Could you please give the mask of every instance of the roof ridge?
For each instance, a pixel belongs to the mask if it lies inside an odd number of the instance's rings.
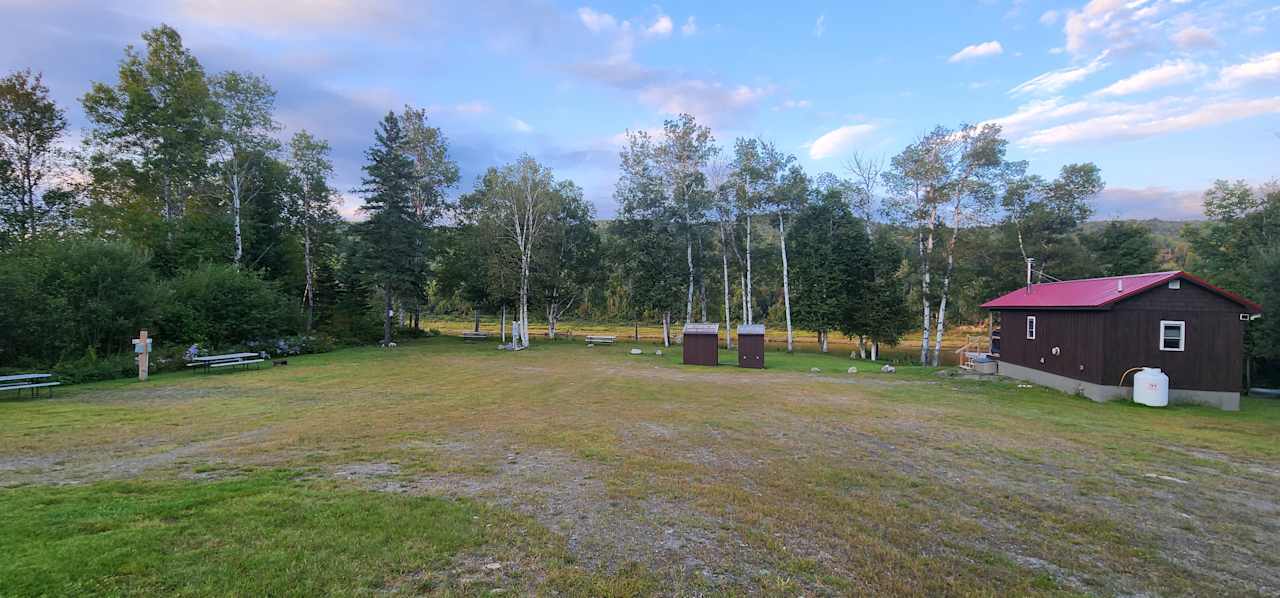
[[[1094,281],[1124,279],[1151,276],[1164,276],[1174,274],[1183,274],[1185,271],[1177,270],[1168,271],[1154,272],[1140,274],[1122,275],[1069,280],[1053,282],[1047,282],[1033,283],[1032,286],[1038,286],[1075,283]]]

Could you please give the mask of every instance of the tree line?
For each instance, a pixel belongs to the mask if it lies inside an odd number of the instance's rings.
[[[1069,164],[1051,180],[1029,173],[1027,162],[1011,160],[997,124],[937,127],[886,159],[852,154],[841,173],[808,174],[793,156],[764,138],[737,138],[725,145],[691,115],[679,115],[656,132],[628,131],[620,153],[615,218],[601,221],[579,187],[528,155],[488,169],[464,192],[447,137],[419,107],[391,111],[375,126],[358,189],[361,217],[351,223],[341,218],[329,143],[304,129],[285,137],[275,115],[275,89],[251,72],[207,73],[173,28],[161,26],[142,34],[142,46],[126,48],[114,81],[94,82],[78,102],[88,124],[80,147],[70,147],[66,116],[37,71],[16,71],[0,80],[0,338],[0,365],[55,362],[127,349],[127,334],[150,325],[162,339],[228,346],[274,335],[299,334],[384,342],[420,330],[423,314],[509,314],[517,347],[529,345],[529,321],[544,320],[553,338],[562,319],[661,322],[666,345],[677,322],[764,323],[786,329],[788,351],[798,330],[814,331],[824,352],[833,333],[855,340],[863,357],[918,333],[920,362],[938,364],[947,328],[981,320],[980,302],[1023,285],[1028,259],[1036,282],[1187,267],[1224,286],[1264,301],[1274,295],[1279,198],[1275,187],[1220,182],[1205,195],[1206,222],[1184,227],[1185,255],[1162,255],[1147,228],[1118,221],[1084,232],[1104,180],[1095,164]],[[1260,325],[1249,333],[1254,356],[1277,357],[1276,332]]]

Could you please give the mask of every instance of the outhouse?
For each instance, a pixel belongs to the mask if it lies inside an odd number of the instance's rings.
[[[739,352],[738,363],[739,367],[748,368],[764,368],[765,336],[765,328],[763,324],[752,324],[748,325],[739,325],[738,330],[738,346]]]
[[[713,366],[718,365],[718,341],[719,323],[687,323],[683,330],[683,363],[691,365],[704,365]]]

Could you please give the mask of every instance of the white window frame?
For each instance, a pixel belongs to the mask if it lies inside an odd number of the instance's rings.
[[[1186,326],[1185,321],[1169,321],[1161,320],[1159,330],[1158,347],[1160,351],[1179,352],[1185,351],[1186,339]],[[1165,345],[1165,329],[1170,326],[1177,327],[1179,331],[1178,344],[1178,348],[1167,348]]]
[[[1038,329],[1038,324],[1036,316],[1027,316],[1026,321],[1026,340],[1036,340]]]

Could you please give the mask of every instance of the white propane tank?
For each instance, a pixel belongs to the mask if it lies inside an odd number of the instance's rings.
[[[1133,402],[1155,407],[1163,407],[1168,405],[1169,377],[1158,368],[1144,368],[1134,376]]]

